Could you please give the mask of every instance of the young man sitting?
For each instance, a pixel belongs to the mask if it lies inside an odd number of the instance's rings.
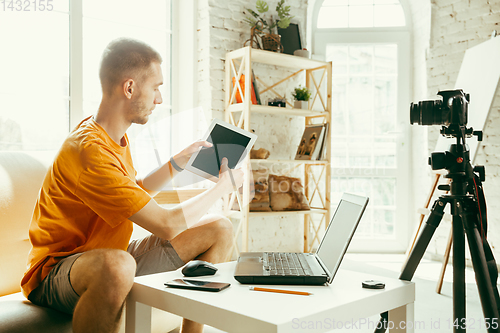
[[[63,144],[44,180],[34,212],[30,228],[30,239],[33,246],[28,259],[29,267],[21,283],[24,294],[34,303],[72,314],[74,332],[113,332],[117,331],[125,299],[131,288],[135,276],[177,269],[194,258],[215,263],[225,261],[232,244],[232,225],[225,217],[204,214],[222,196],[234,190],[227,168],[227,160],[223,161],[218,184],[203,193],[171,209],[159,207],[151,196],[172,179],[186,164],[192,154],[202,146],[211,147],[209,142],[199,141],[192,144],[141,180],[136,180],[126,131],[133,123],[146,124],[156,105],[163,103],[159,88],[163,81],[161,70],[161,56],[147,44],[132,39],[119,39],[110,43],[104,52],[99,73],[102,87],[103,97],[96,115],[84,119],[70,134]],[[153,235],[129,243],[134,223],[150,231]],[[204,328],[200,324],[184,319],[181,332],[201,332]],[[240,187],[243,181],[243,170],[233,170],[235,184]]]

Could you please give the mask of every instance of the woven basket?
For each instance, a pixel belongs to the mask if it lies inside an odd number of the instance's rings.
[[[281,52],[282,48],[281,41],[280,43],[280,38],[281,36],[277,34],[266,34],[261,36],[262,48],[265,50],[267,50],[275,52]]]

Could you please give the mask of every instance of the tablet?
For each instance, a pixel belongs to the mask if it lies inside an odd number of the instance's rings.
[[[185,167],[185,169],[196,174],[212,181],[217,182],[219,178],[219,173],[222,160],[225,156],[228,160],[228,167],[232,169],[236,168],[253,146],[257,138],[257,135],[225,122],[218,119],[214,119],[203,139],[213,144],[210,148],[203,147],[197,152],[193,154]]]

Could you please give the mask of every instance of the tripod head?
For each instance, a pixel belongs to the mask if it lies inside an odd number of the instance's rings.
[[[421,101],[416,104],[412,103],[410,107],[410,124],[416,123],[420,125],[442,125],[440,132],[444,137],[452,138],[456,138],[456,143],[451,145],[448,151],[442,152],[433,152],[428,162],[433,170],[447,169],[448,173],[445,177],[451,179],[451,185],[440,185],[439,189],[451,191],[451,195],[458,195],[460,196],[476,192],[471,188],[476,172],[481,182],[485,180],[485,170],[483,166],[472,167],[470,163],[470,154],[465,139],[477,135],[478,141],[482,141],[482,131],[475,131],[471,128],[467,128],[468,112],[468,105],[470,101],[470,95],[463,92],[462,88],[456,90],[449,90],[439,91],[438,94],[443,99],[435,100]]]

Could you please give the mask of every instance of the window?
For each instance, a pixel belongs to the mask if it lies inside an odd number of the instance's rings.
[[[395,174],[389,171],[397,168],[396,150],[397,134],[397,52],[397,44],[342,45],[328,44],[326,50],[328,60],[333,62],[333,90],[334,112],[332,116],[332,167],[336,172],[338,180],[333,182],[333,191],[340,193],[352,183],[355,191],[371,194],[371,206],[377,206],[378,210],[371,210],[371,214],[380,214],[379,218],[373,218],[374,223],[361,225],[356,234],[371,238],[389,238],[395,236]],[[369,177],[338,178],[340,170],[364,169]]]
[[[51,11],[35,11],[30,7],[18,12],[15,5],[13,9],[0,10],[0,38],[2,46],[0,57],[0,71],[2,79],[0,81],[0,150],[41,150],[58,148],[69,131],[69,9],[67,1],[59,1]]]
[[[343,192],[363,193],[370,197],[370,202],[353,240],[352,249],[363,250],[401,251],[406,249],[408,235],[409,207],[409,121],[409,84],[410,80],[409,49],[409,33],[405,26],[406,22],[401,4],[396,0],[345,0],[337,1],[323,0],[317,11],[317,26],[313,28],[314,41],[313,52],[324,56],[326,61],[332,61],[332,167],[332,204],[336,205]],[[390,15],[383,20],[379,19],[382,12]],[[343,21],[334,19],[339,14]],[[381,30],[381,22],[387,27]]]
[[[164,103],[158,105],[146,126],[134,125],[127,132],[131,139],[134,162],[138,171],[147,172],[157,165],[157,151],[162,162],[166,162],[170,153],[171,74],[171,42],[172,38],[171,17],[171,1],[157,0],[144,0],[140,2],[129,0],[98,0],[70,1],[59,0],[53,2],[53,10],[35,11],[24,11],[10,10],[0,11],[0,38],[2,45],[0,68],[2,79],[0,86],[0,150],[57,150],[72,127],[84,117],[96,113],[101,97],[101,88],[98,74],[100,59],[105,46],[112,40],[119,37],[132,37],[148,43],[162,55],[164,83],[160,88]],[[75,74],[70,70],[76,66],[82,68],[83,75]],[[82,107],[78,111],[77,95],[82,97]],[[80,47],[71,47],[70,40],[78,41]],[[73,91],[74,96],[70,96],[70,83]],[[82,22],[75,29],[75,22]]]
[[[390,27],[405,26],[405,21],[404,12],[402,7],[398,0],[325,0],[318,16],[317,28],[349,28],[372,27]]]
[[[134,159],[134,165],[140,176],[144,176],[161,162],[167,162],[170,154],[171,83],[171,47],[172,33],[170,21],[170,1],[158,0],[144,0],[139,3],[134,0],[114,0],[110,1],[92,0],[84,0],[83,5],[83,98],[83,115],[88,116],[96,113],[102,96],[100,83],[98,75],[101,56],[104,49],[110,41],[120,37],[128,37],[137,39],[147,43],[160,53],[163,59],[162,67],[164,83],[160,88],[163,100],[162,105],[157,105],[146,125],[133,124],[127,132],[130,139],[132,155]]]

